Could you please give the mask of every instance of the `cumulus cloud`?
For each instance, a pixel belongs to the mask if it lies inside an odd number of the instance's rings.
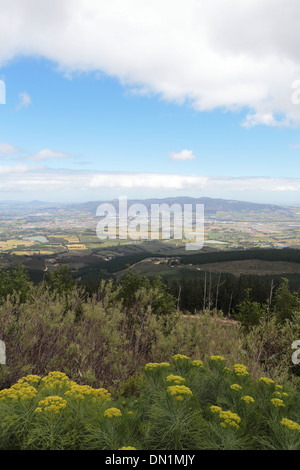
[[[9,143],[0,143],[0,155],[1,157],[5,157],[19,153],[20,151],[18,148],[13,145]]]
[[[29,94],[25,92],[21,92],[23,93],[19,93],[19,101],[16,107],[17,110],[28,107],[32,102],[31,98]]]
[[[201,112],[218,108],[224,110],[247,110],[244,126],[261,124],[269,126],[291,126],[300,125],[300,107],[292,101],[293,86],[300,78],[300,30],[299,26],[300,4],[298,0],[244,0],[239,2],[235,0],[163,0],[83,0],[53,0],[47,3],[36,0],[11,0],[1,5],[0,28],[0,64],[4,64],[12,58],[23,55],[41,56],[53,61],[63,73],[90,71],[101,72],[119,79],[123,84],[136,92],[157,94],[164,99],[181,104],[186,102]]]
[[[41,161],[51,159],[64,158],[68,158],[70,155],[66,153],[49,149],[44,149],[35,154],[30,156],[26,158],[27,160],[36,161]]]
[[[169,155],[171,159],[172,160],[176,161],[181,160],[181,161],[192,160],[196,159],[196,157],[193,152],[194,151],[190,150],[185,149],[179,152],[170,152]]]

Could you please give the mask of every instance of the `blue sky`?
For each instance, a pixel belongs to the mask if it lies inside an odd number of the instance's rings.
[[[160,52],[155,47],[150,36],[151,56],[148,62],[139,64],[139,51],[133,51],[131,55],[123,60],[116,45],[114,62],[105,63],[106,51],[101,36],[98,43],[103,46],[102,57],[97,50],[86,64],[81,56],[82,51],[67,50],[62,58],[59,48],[49,52],[35,50],[39,40],[35,36],[20,55],[21,44],[6,57],[0,47],[0,79],[6,84],[6,104],[0,104],[0,199],[30,200],[35,199],[62,202],[111,199],[123,195],[136,198],[184,195],[216,197],[283,204],[299,204],[300,180],[299,169],[300,153],[299,106],[284,103],[284,93],[291,92],[292,79],[300,78],[297,60],[292,73],[288,70],[276,89],[268,76],[261,82],[254,74],[247,82],[246,93],[241,97],[239,86],[243,79],[238,71],[228,77],[222,94],[222,81],[214,83],[214,75],[210,76],[209,89],[204,85],[199,89],[190,78],[176,76],[177,61],[170,55],[170,68],[174,68],[174,75],[168,75],[168,55],[159,59],[159,67],[155,61]],[[33,17],[19,7],[20,18],[28,28]],[[196,71],[191,69],[191,78],[197,72],[199,79],[208,80],[200,66]],[[55,13],[49,20],[43,18],[50,31],[57,19]],[[285,90],[279,101],[275,92],[281,87]],[[144,70],[151,61],[155,62],[145,77]],[[138,12],[137,2],[128,2]],[[261,96],[260,89],[266,87],[266,96]],[[112,13],[108,22],[118,21]],[[233,49],[232,57],[238,61],[238,57]],[[284,117],[276,122],[276,113]],[[54,3],[59,16],[59,3]],[[89,2],[97,10],[97,2]],[[3,13],[10,17],[9,8]],[[75,26],[70,18],[71,28]]]

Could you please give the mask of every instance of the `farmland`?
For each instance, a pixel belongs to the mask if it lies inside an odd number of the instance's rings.
[[[134,271],[139,271],[151,275],[159,274],[165,277],[180,277],[183,269],[196,275],[202,270],[217,272],[265,274],[299,273],[299,265],[291,259],[274,263],[270,260],[250,260],[232,259],[220,259],[219,263],[207,261],[205,265],[203,255],[214,253],[244,252],[248,250],[271,250],[283,248],[300,248],[300,209],[235,202],[205,199],[205,203],[204,238],[204,247],[199,251],[186,252],[185,239],[163,238],[160,233],[159,239],[153,239],[150,228],[147,234],[140,232],[144,237],[136,240],[115,238],[99,239],[96,230],[99,219],[96,215],[97,203],[66,205],[53,205],[41,203],[15,204],[0,204],[0,255],[3,267],[12,267],[19,263],[24,264],[28,269],[40,272],[53,271],[57,266],[66,264],[73,270],[82,270],[82,275],[114,275],[119,278],[129,264]],[[200,257],[201,263],[195,262]],[[153,200],[144,203],[149,205]],[[187,261],[182,260],[188,255]],[[175,200],[169,200],[170,205]]]

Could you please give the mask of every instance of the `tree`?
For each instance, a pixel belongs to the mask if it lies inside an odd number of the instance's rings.
[[[245,299],[237,305],[238,312],[234,315],[237,320],[241,322],[242,326],[244,326],[247,330],[251,328],[250,327],[258,324],[262,316],[265,316],[268,310],[268,306],[265,304],[262,305],[259,303],[251,300],[250,295],[251,291],[250,287],[245,290],[246,295]]]
[[[32,284],[30,280],[29,275],[26,269],[23,265],[19,264],[18,266],[13,269],[3,269],[0,273],[0,297],[4,298],[15,293],[19,295],[19,301],[22,303],[26,301],[29,297]]]
[[[160,277],[157,277],[152,281],[145,276],[128,270],[126,274],[121,281],[117,299],[121,300],[128,311],[138,305],[140,302],[145,303],[144,307],[147,307],[147,303],[151,308],[153,313],[157,315],[165,315],[175,313],[176,309],[176,299],[169,293],[167,285],[163,283]],[[142,296],[142,295],[144,291],[148,295]]]
[[[47,273],[46,280],[49,286],[50,290],[59,294],[65,293],[69,291],[74,287],[75,283],[72,277],[72,273],[69,269],[68,265],[61,265],[56,268],[53,272]]]
[[[284,323],[286,319],[291,320],[293,317],[294,313],[300,310],[300,300],[296,292],[290,292],[289,287],[288,279],[284,278],[283,277],[281,285],[277,289],[274,298],[274,311],[277,321],[282,324]]]

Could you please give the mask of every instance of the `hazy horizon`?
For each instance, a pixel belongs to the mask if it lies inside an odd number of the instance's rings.
[[[267,205],[273,205],[281,207],[300,207],[300,204],[286,204],[262,202],[238,199],[228,198],[215,198],[208,196],[202,196],[196,197],[185,195],[181,195],[179,196],[168,196],[160,197],[156,196],[144,197],[136,197],[128,198],[128,202],[136,200],[143,201],[152,200],[176,199],[189,198],[193,200],[204,198],[215,200],[233,201],[235,202],[256,204]],[[77,201],[75,200],[66,201],[56,200],[50,201],[52,200],[28,199],[29,200],[21,199],[10,199],[0,200],[0,204],[6,203],[9,204],[28,204],[32,203],[41,204],[53,204],[62,205],[81,204],[85,204],[98,202],[100,203],[107,202],[118,201],[118,198],[107,198],[103,199],[89,199]]]

